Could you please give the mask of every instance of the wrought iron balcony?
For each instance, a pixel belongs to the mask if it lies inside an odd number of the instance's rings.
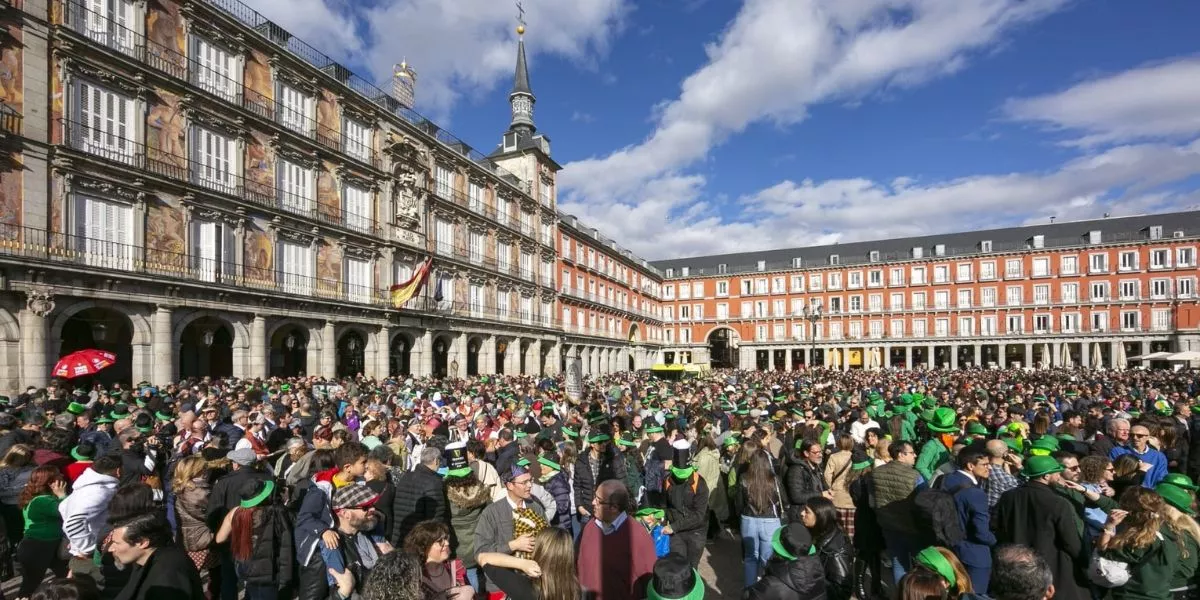
[[[22,115],[13,108],[7,105],[0,104],[0,133],[7,135],[19,136],[21,132]]]
[[[255,205],[296,215],[322,224],[334,226],[361,234],[382,237],[384,233],[373,217],[346,211],[344,207],[320,203],[320,198],[296,194],[271,184],[253,180],[217,164],[209,164],[138,143],[131,139],[90,125],[62,119],[65,145],[103,161],[121,164],[190,185],[200,194],[214,194],[248,202]]]

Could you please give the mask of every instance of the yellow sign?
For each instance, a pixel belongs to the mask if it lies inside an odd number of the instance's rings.
[[[848,350],[849,354],[849,364],[852,366],[863,366],[863,354],[862,350]]]

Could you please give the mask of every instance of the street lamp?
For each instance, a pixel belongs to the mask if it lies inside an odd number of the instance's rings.
[[[352,336],[348,339],[347,348],[352,352],[356,351],[358,345],[358,341],[356,337]]]
[[[284,343],[285,347],[288,351],[294,350],[296,345],[296,338],[294,334],[289,334],[286,338]]]
[[[105,341],[107,330],[108,328],[106,324],[102,322],[95,322],[91,327],[93,341],[98,343]]]
[[[809,324],[810,340],[809,364],[810,368],[815,366],[815,356],[814,358],[816,335],[815,325],[823,317],[820,305],[806,304],[803,309],[802,318]]]
[[[206,347],[210,347],[214,344],[215,335],[213,330],[209,329],[204,332],[203,337],[203,342]]]

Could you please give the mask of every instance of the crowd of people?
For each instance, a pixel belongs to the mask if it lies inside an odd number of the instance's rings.
[[[492,375],[463,378],[192,380],[163,385],[85,385],[63,380],[0,401],[0,579],[19,578],[19,599],[256,600],[501,600],[697,600],[717,596],[765,600],[949,600],[967,596],[1005,600],[1191,600],[1200,550],[1200,527],[1194,519],[1200,446],[1199,378],[1191,370],[810,370],[782,372],[714,371],[684,380],[659,380],[646,373],[614,373],[567,385],[563,378]],[[706,584],[699,571],[706,549],[741,544],[743,568],[736,582]]]

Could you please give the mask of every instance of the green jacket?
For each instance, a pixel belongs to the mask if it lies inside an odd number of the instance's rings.
[[[934,473],[938,468],[951,460],[951,455],[949,450],[940,440],[935,438],[926,442],[922,448],[914,467],[927,483],[932,481]]]
[[[1180,560],[1180,552],[1174,533],[1164,526],[1160,530],[1161,538],[1157,538],[1144,548],[1126,548],[1105,551],[1101,554],[1107,558],[1127,563],[1130,571],[1130,578],[1126,585],[1110,590],[1112,600],[1171,600],[1172,579],[1177,571]]]
[[[1171,586],[1172,590],[1185,588],[1189,585],[1200,561],[1200,544],[1189,534],[1185,532],[1181,535],[1187,555],[1186,557],[1181,556],[1180,561],[1172,579]]]

